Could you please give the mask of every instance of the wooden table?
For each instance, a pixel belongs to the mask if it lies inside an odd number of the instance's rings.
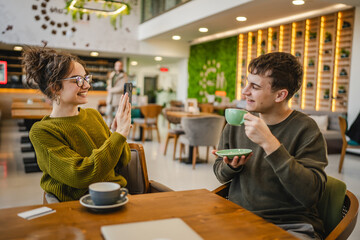
[[[167,111],[166,114],[173,117],[179,117],[177,118],[188,117],[197,117],[214,116],[219,116],[218,114],[202,112],[196,113],[187,112],[179,111]]]
[[[50,109],[13,109],[11,110],[12,118],[29,119],[39,120],[43,118],[44,116],[49,115],[50,115],[52,110]]]
[[[182,219],[186,223],[204,239],[252,239],[296,239],[295,237],[278,227],[233,203],[205,189],[188,191],[157,193],[136,195],[129,196],[129,202],[125,205],[112,212],[102,213],[95,213],[80,205],[79,201],[65,202],[45,205],[57,211],[55,213],[30,220],[26,220],[17,216],[18,213],[25,211],[35,209],[43,205],[21,207],[5,209],[0,209],[0,235],[2,239],[34,239],[31,237],[41,236],[47,239],[53,239],[56,237],[64,239],[71,239],[70,237],[75,234],[79,234],[83,237],[77,239],[102,239],[100,231],[101,226],[107,225],[164,219],[177,217]]]

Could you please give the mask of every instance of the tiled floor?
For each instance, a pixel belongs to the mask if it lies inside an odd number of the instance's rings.
[[[39,185],[41,173],[33,173],[25,174],[22,161],[22,157],[31,156],[32,153],[23,154],[20,150],[20,137],[27,134],[18,130],[17,122],[13,120],[1,120],[0,159],[0,208],[4,208],[42,203],[42,196],[43,192]],[[214,161],[214,157],[210,156],[209,163],[196,164],[196,170],[192,170],[191,164],[179,163],[178,160],[172,160],[173,141],[169,143],[167,155],[163,155],[164,142],[166,134],[166,124],[164,119],[160,119],[160,130],[162,143],[152,142],[145,142],[144,146],[149,176],[150,179],[160,182],[175,190],[180,190],[204,188],[212,190],[221,184],[216,179],[212,170],[212,165]],[[327,174],[344,181],[349,189],[360,199],[360,156],[347,154],[345,160],[343,172],[341,175],[337,173],[339,154],[329,155],[329,164],[326,170]],[[360,239],[360,222],[350,237],[351,240]],[[200,156],[205,159],[205,148],[200,148]]]

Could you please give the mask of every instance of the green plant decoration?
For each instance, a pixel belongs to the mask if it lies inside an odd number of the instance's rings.
[[[325,32],[325,41],[323,42],[327,43],[332,41],[332,34],[328,32]]]
[[[129,4],[122,1],[112,0],[67,0],[65,8],[67,15],[69,12],[72,16],[73,21],[78,21],[79,19],[83,19],[84,14],[89,16],[91,12],[96,14],[98,18],[105,17],[109,17],[111,25],[113,26],[116,31],[118,25],[121,29],[122,25],[122,16],[130,14],[131,7]],[[97,9],[89,8],[85,7],[85,3],[90,1],[103,3],[102,9]],[[125,8],[121,11],[117,11],[121,8]]]
[[[216,90],[226,91],[226,96],[232,101],[235,97],[237,69],[237,37],[232,37],[228,38],[190,46],[190,55],[188,65],[189,80],[188,91],[188,98],[197,98],[199,102],[206,102],[206,95],[214,95]],[[245,58],[240,61],[245,64]]]
[[[316,39],[317,36],[317,32],[313,32],[309,31],[309,39]]]

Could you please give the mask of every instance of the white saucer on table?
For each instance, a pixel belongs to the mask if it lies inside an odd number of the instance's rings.
[[[80,204],[88,208],[96,210],[109,209],[116,208],[124,205],[128,202],[128,198],[126,196],[124,199],[118,200],[115,204],[109,205],[95,205],[92,200],[90,194],[87,194],[80,198]]]

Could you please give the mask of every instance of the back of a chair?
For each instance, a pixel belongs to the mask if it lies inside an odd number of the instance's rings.
[[[169,123],[174,124],[180,124],[181,120],[181,118],[180,117],[176,117],[167,115],[167,111],[175,112],[175,111],[179,112],[184,111],[184,108],[178,107],[167,107],[162,110],[165,117],[168,121]]]
[[[200,111],[203,112],[208,113],[212,113],[214,112],[214,108],[213,104],[205,103],[201,103],[203,104],[199,104]]]
[[[347,143],[345,142],[347,142],[346,137],[347,124],[347,120],[343,117],[341,116],[337,117],[339,118],[339,122],[340,130],[342,137],[343,142]]]
[[[126,188],[128,189],[130,194],[141,194],[149,192],[150,186],[147,171],[145,156],[144,150],[142,144],[133,143],[129,143],[131,151],[131,160],[128,165],[120,169],[119,172],[127,180],[127,184]]]
[[[223,127],[224,127],[225,119],[223,116],[207,116],[205,117],[183,117],[181,120],[181,124],[185,133],[186,138],[189,140],[190,145],[195,146],[217,146],[220,138]]]
[[[156,118],[156,120],[159,114],[160,114],[162,110],[162,106],[157,104],[147,104],[149,105],[142,106],[140,107],[141,111],[141,112],[144,116],[145,119],[149,118],[152,119]]]
[[[346,192],[346,184],[343,182],[328,175],[325,190],[318,204],[318,209],[320,217],[323,221],[326,235],[328,235],[335,227],[339,223],[342,218],[342,210]]]

